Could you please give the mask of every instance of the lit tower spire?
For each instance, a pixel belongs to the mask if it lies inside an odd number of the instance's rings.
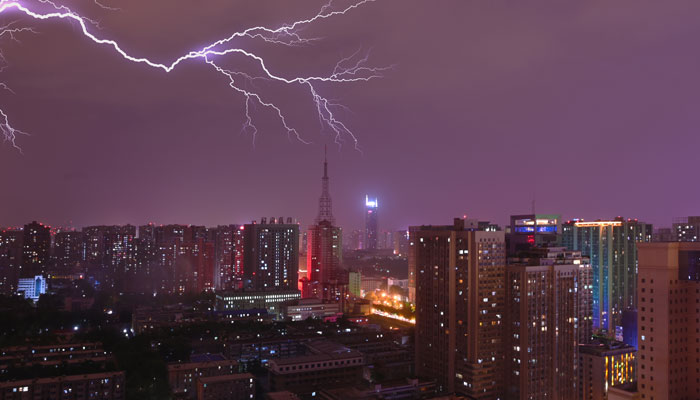
[[[329,190],[328,164],[327,161],[327,147],[324,147],[324,173],[322,179],[322,193],[319,199],[319,211],[318,215],[316,219],[316,224],[322,221],[327,221],[334,225],[335,221],[332,212],[332,202]]]

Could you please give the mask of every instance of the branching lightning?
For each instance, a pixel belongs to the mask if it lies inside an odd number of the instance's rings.
[[[100,27],[96,21],[83,16],[64,5],[60,5],[51,0],[0,0],[0,15],[14,11],[37,21],[60,20],[76,23],[84,37],[96,44],[108,47],[125,60],[169,73],[188,60],[201,60],[224,78],[230,88],[242,96],[245,101],[245,119],[241,131],[251,134],[254,141],[258,131],[251,113],[256,104],[273,111],[289,137],[304,143],[309,143],[291,123],[280,105],[263,95],[254,83],[258,80],[285,85],[299,86],[306,89],[318,115],[319,123],[333,132],[338,146],[349,138],[359,151],[357,136],[337,116],[337,111],[348,109],[319,93],[318,83],[348,83],[366,81],[382,77],[384,73],[393,67],[376,67],[369,65],[370,52],[359,50],[347,57],[340,59],[327,75],[315,75],[286,77],[268,67],[263,57],[240,46],[241,40],[236,40],[237,46],[233,45],[234,39],[258,41],[265,45],[294,47],[311,45],[321,39],[302,35],[302,28],[318,21],[341,16],[376,0],[357,0],[344,7],[336,8],[331,0],[323,5],[318,12],[309,18],[295,21],[276,28],[257,26],[236,32],[209,44],[202,48],[188,52],[168,63],[161,63],[148,58],[130,54],[115,40],[100,37],[95,31]],[[18,135],[27,134],[12,127],[6,113],[0,108],[0,129],[5,140],[19,150],[16,140]],[[220,62],[233,56],[240,56],[256,65],[256,72],[252,73],[225,68]],[[0,27],[0,39],[7,38],[16,40],[19,33],[36,33],[31,27],[16,27],[14,22]],[[98,7],[105,10],[114,11],[119,9],[105,5],[98,0],[93,0]],[[7,65],[4,56],[0,53],[0,73]],[[10,90],[5,84],[0,83],[0,88]]]

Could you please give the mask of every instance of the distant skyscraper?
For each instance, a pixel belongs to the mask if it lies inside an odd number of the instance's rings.
[[[342,287],[343,283],[340,271],[340,266],[342,259],[342,233],[340,228],[334,225],[335,221],[332,212],[332,204],[329,189],[328,164],[325,158],[324,163],[324,173],[322,179],[322,191],[319,201],[319,209],[315,224],[309,227],[307,238],[308,245],[307,254],[307,265],[308,283],[306,281],[303,296],[308,297],[316,297],[324,299],[338,299],[343,293]]]
[[[556,246],[561,232],[561,216],[557,214],[528,214],[524,215],[511,215],[510,222],[511,231],[507,238],[508,244],[508,251],[511,256],[516,256],[520,252],[525,251],[534,246]]]
[[[455,219],[453,226],[420,226],[410,227],[410,244],[409,259],[415,268],[416,302],[416,326],[415,330],[416,372],[418,376],[436,380],[440,392],[455,392],[473,399],[502,399],[504,366],[503,353],[505,249],[504,232],[489,232],[465,230],[463,219]]]
[[[156,243],[167,244],[178,242],[188,242],[192,241],[192,229],[186,225],[170,224],[172,225],[158,226],[155,228],[154,233]]]
[[[85,242],[82,232],[70,231],[62,231],[55,234],[52,259],[54,263],[54,269],[60,273],[69,273],[76,272],[81,262],[84,261],[86,255]]]
[[[685,242],[696,242],[700,241],[700,216],[688,216],[690,217],[676,219],[672,225],[672,231],[675,236],[674,241]]]
[[[105,240],[104,236],[107,229],[107,226],[90,226],[82,228],[82,231],[84,238],[86,250],[86,255],[85,259],[91,268],[101,267],[103,261],[105,249]]]
[[[174,291],[178,293],[198,293],[204,291],[210,291],[214,289],[214,243],[205,241],[201,237],[194,241],[177,244],[177,254],[175,262],[175,282]]]
[[[591,305],[590,264],[579,252],[567,251],[563,248],[552,247],[531,250],[526,256],[506,267],[506,326],[505,331],[506,399],[558,399],[563,400],[576,399],[578,394],[578,345],[590,341],[592,312]]]
[[[236,287],[237,278],[240,278],[242,261],[243,240],[242,238],[243,232],[240,225],[220,225],[214,230],[216,259],[215,270],[215,286],[219,289],[230,290]]]
[[[286,224],[281,216],[278,220],[270,217],[269,224],[266,218],[262,218],[261,223],[253,223],[244,225],[244,251],[243,274],[246,280],[245,286],[255,290],[298,289],[299,226],[288,217]]]
[[[12,295],[16,293],[19,274],[22,258],[23,248],[22,243],[24,234],[22,230],[16,229],[5,229],[0,231],[0,294],[7,295]]]
[[[376,250],[378,247],[378,199],[366,196],[365,205],[365,227],[363,249],[368,250]]]
[[[121,226],[108,226],[104,234],[104,254],[103,267],[105,274],[105,283],[112,286],[115,290],[127,292],[135,290],[136,274],[138,265],[136,257],[136,227],[132,225],[125,225]]]
[[[626,310],[634,310],[637,306],[636,294],[637,270],[637,242],[651,242],[652,226],[635,220],[626,220],[619,218],[611,221],[597,221],[591,222],[571,221],[562,225],[562,245],[572,250],[581,251],[582,255],[589,258],[592,268],[593,300],[593,325],[595,329],[603,329],[612,334],[622,329],[622,312]]]
[[[20,271],[20,278],[33,278],[38,275],[46,276],[48,266],[51,242],[51,236],[50,227],[49,227],[35,221],[24,226],[23,245],[22,267]]]
[[[409,237],[407,229],[400,231],[395,231],[392,236],[393,242],[393,253],[404,258],[408,256],[408,246],[409,240],[408,242]]]
[[[639,367],[637,371],[638,381],[638,389],[643,399],[667,399],[671,400],[692,399],[700,399],[700,243],[651,243],[639,245],[638,308],[638,356]]]

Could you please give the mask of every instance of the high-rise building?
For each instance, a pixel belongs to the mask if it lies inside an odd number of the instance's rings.
[[[54,242],[52,258],[56,272],[67,273],[75,272],[79,267],[81,262],[85,260],[86,253],[85,242],[82,232],[72,231],[62,231],[56,233]]]
[[[22,265],[19,274],[20,278],[32,278],[37,275],[41,275],[46,276],[49,260],[51,241],[51,231],[49,226],[34,221],[24,226]]]
[[[654,231],[652,239],[653,242],[670,242],[677,241],[674,231],[670,228],[659,228]]]
[[[394,255],[400,256],[406,258],[408,255],[408,245],[409,241],[408,238],[408,230],[403,230],[401,231],[397,231],[393,232],[393,251]]]
[[[262,218],[260,223],[253,223],[244,225],[244,252],[243,273],[245,280],[245,287],[255,290],[298,289],[299,226],[289,217],[286,222],[281,218],[270,218],[269,223],[266,218]]]
[[[136,257],[136,248],[135,244],[136,232],[136,227],[132,225],[128,225],[116,226],[109,226],[104,232],[104,250],[103,271],[106,273],[104,279],[107,285],[112,287],[115,291],[133,291],[134,289],[136,274],[138,265]]]
[[[307,267],[308,281],[304,286],[304,297],[317,297],[323,299],[330,299],[339,300],[343,293],[342,286],[347,283],[343,281],[343,277],[340,273],[340,267],[342,259],[342,230],[335,225],[335,220],[332,213],[332,203],[329,190],[328,163],[327,157],[324,161],[324,168],[322,180],[322,191],[319,201],[319,209],[315,224],[309,227],[307,238],[308,245],[307,254]]]
[[[578,394],[578,345],[590,341],[592,312],[591,305],[592,288],[590,282],[591,269],[587,259],[582,257],[580,252],[572,252],[560,247],[532,249],[526,257],[511,261],[506,270],[506,324],[504,341],[505,349],[505,379],[507,399],[575,399]]]
[[[151,223],[148,224],[139,226],[138,229],[138,238],[141,239],[150,241],[155,242],[156,239],[155,234],[156,228],[155,224]]]
[[[236,225],[219,225],[215,230],[214,234],[216,259],[215,272],[215,285],[218,289],[227,290],[231,290],[237,287],[237,283],[242,273],[243,253],[243,231],[242,226]]]
[[[18,229],[4,229],[0,231],[0,294],[7,295],[11,295],[15,293],[17,289],[17,285],[21,266],[23,249],[22,243],[24,234],[22,230]]]
[[[366,196],[365,203],[365,225],[363,249],[368,250],[376,250],[378,247],[378,199]]]
[[[105,250],[105,240],[104,236],[108,226],[90,226],[82,228],[82,231],[84,238],[86,250],[86,255],[85,260],[89,265],[91,267],[101,267],[104,258]]]
[[[589,258],[592,267],[593,299],[593,329],[602,329],[612,334],[622,330],[622,311],[636,309],[637,242],[650,242],[652,237],[652,225],[628,219],[619,218],[609,221],[570,221],[562,225],[562,245],[571,250],[581,251],[582,255]]]
[[[685,218],[679,218],[674,221],[672,225],[672,231],[674,235],[674,241],[685,242],[695,242],[700,241],[700,216],[690,216]]]
[[[178,242],[188,242],[192,241],[192,230],[188,225],[169,224],[171,225],[157,226],[154,231],[155,241],[160,244],[168,244]]]
[[[362,276],[360,271],[350,271],[349,273],[348,292],[349,294],[358,298],[362,297],[361,289],[362,287]]]
[[[504,369],[503,350],[504,307],[505,239],[503,232],[487,232],[465,229],[464,220],[455,218],[454,224],[447,226],[415,226],[409,228],[410,242],[409,258],[415,274],[416,326],[415,330],[416,372],[418,376],[435,379],[440,392],[462,394],[474,399],[501,399],[504,391],[503,378]]]
[[[351,250],[357,250],[362,249],[363,245],[364,237],[364,230],[359,230],[358,229],[350,231],[349,240],[344,240],[344,244],[346,249]]]
[[[210,291],[214,289],[214,243],[205,241],[201,237],[195,241],[176,244],[177,254],[175,261],[175,283],[173,290],[177,293],[196,293],[204,291]]]
[[[639,245],[638,308],[638,389],[643,400],[679,400],[700,398],[700,243],[651,243]]]
[[[527,251],[530,247],[556,246],[559,240],[559,236],[561,233],[561,216],[558,214],[528,214],[524,215],[513,215],[510,219],[510,233],[507,237],[508,245],[508,251],[511,256],[517,256],[519,252]]]

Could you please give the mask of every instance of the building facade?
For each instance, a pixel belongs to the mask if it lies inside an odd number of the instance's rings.
[[[378,199],[366,196],[365,201],[365,227],[364,234],[363,249],[368,250],[376,250],[378,247]]]
[[[37,275],[41,275],[46,276],[49,262],[51,243],[51,231],[49,226],[34,221],[24,226],[23,237],[23,251],[21,268],[19,274],[19,278],[32,278]]]
[[[634,310],[637,306],[636,292],[637,272],[637,243],[652,241],[652,226],[635,220],[618,218],[610,221],[569,221],[562,226],[562,245],[571,250],[581,251],[582,255],[589,258],[592,269],[593,291],[593,321],[594,329],[600,329],[613,334],[622,329],[622,312],[626,310]]]
[[[262,218],[260,223],[253,223],[244,225],[244,260],[243,265],[244,287],[254,290],[285,290],[298,288],[299,240],[299,226],[288,217],[286,224],[283,217],[278,218],[270,218],[269,223],[266,218]]]
[[[689,243],[659,243],[643,244],[639,246],[638,327],[638,346],[639,350],[638,389],[643,400],[687,400],[700,398],[700,243]]]
[[[505,363],[506,399],[575,399],[578,394],[578,376],[579,372],[578,345],[590,341],[592,316],[591,301],[590,264],[577,252],[568,252],[561,248],[545,248],[537,255],[521,260],[519,264],[510,264],[506,270],[506,300]]]
[[[637,374],[637,357],[635,348],[624,343],[616,341],[603,340],[579,346],[579,398],[583,400],[608,400],[608,390],[615,386],[622,386],[635,383]]]
[[[674,241],[685,242],[696,242],[700,240],[700,216],[688,216],[690,217],[676,219],[673,223],[671,229],[674,237]]]
[[[463,219],[455,219],[452,226],[418,226],[409,228],[411,249],[408,256],[414,260],[408,265],[414,267],[415,281],[416,326],[415,330],[416,374],[420,377],[436,379],[438,391],[444,393],[460,393],[475,399],[497,399],[503,397],[503,336],[505,296],[504,282],[505,264],[505,238],[503,232],[485,232],[465,230]]]
[[[513,215],[510,219],[510,226],[511,230],[508,239],[508,253],[512,256],[516,256],[519,252],[526,251],[531,247],[554,246],[558,244],[561,231],[561,215],[557,214],[527,214],[525,215]]]

